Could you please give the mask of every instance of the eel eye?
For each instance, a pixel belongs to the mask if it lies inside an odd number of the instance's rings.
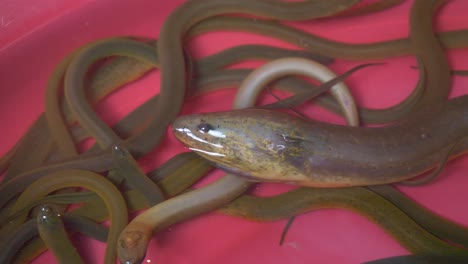
[[[197,126],[198,131],[202,133],[207,133],[214,128],[209,124],[207,123],[202,123]]]

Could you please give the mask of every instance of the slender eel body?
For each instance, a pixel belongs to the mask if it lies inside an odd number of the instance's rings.
[[[407,118],[393,125],[384,127],[362,128],[336,125],[302,119],[282,112],[257,109],[245,109],[226,112],[190,115],[178,118],[173,125],[175,136],[190,148],[214,163],[218,167],[233,173],[264,181],[291,182],[305,186],[326,187],[339,187],[383,184],[396,182],[411,178],[434,167],[452,146],[468,135],[468,96],[464,96],[424,108]],[[467,147],[459,146],[453,153],[452,157],[461,154]]]
[[[54,212],[50,206],[42,205],[36,218],[38,231],[41,238],[46,244],[53,253],[58,263],[67,263],[80,264],[84,263],[76,249],[70,240],[67,234],[63,221],[58,213]]]

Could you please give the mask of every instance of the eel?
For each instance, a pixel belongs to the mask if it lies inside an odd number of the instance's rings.
[[[196,114],[179,117],[173,124],[173,132],[177,138],[191,149],[212,162],[217,167],[234,174],[241,175],[253,180],[284,182],[316,187],[338,187],[361,186],[395,183],[412,178],[436,166],[453,144],[457,143],[468,135],[468,96],[463,96],[423,108],[397,123],[382,127],[350,127],[306,120],[283,112],[255,108],[213,113]],[[451,159],[461,154],[468,148],[463,145],[452,151]]]
[[[41,238],[54,255],[59,264],[63,264],[67,263],[74,264],[80,264],[84,263],[80,256],[75,247],[71,242],[69,238],[62,219],[59,213],[54,212],[52,208],[46,205],[41,206],[38,214],[36,218],[38,232]]]

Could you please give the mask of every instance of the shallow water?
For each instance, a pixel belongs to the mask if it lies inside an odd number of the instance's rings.
[[[0,12],[0,121],[4,126],[0,148],[0,153],[5,153],[43,110],[43,99],[45,84],[49,74],[61,58],[76,48],[91,41],[110,36],[133,35],[156,37],[164,20],[175,7],[185,1],[143,0],[138,1],[84,0],[69,1],[69,5],[59,6],[55,0],[40,1],[45,5],[38,7],[35,0],[5,1],[8,5]],[[381,229],[364,218],[348,211],[331,209],[313,212],[298,217],[289,232],[283,247],[279,247],[278,243],[285,221],[270,223],[254,223],[214,213],[202,216],[177,225],[157,236],[151,241],[146,263],[246,263],[354,263],[390,256],[406,254],[406,250],[400,246]],[[414,56],[387,59],[385,66],[367,68],[349,77],[347,83],[360,104],[372,107],[384,107],[394,104],[405,97],[417,82],[417,71],[408,68],[416,64]],[[408,32],[408,14],[411,0],[404,4],[379,14],[352,18],[326,19],[296,25],[302,29],[333,39],[349,42],[362,43],[406,36]],[[411,197],[436,212],[462,224],[468,225],[468,211],[459,209],[466,207],[468,179],[464,174],[468,169],[468,157],[463,157],[449,163],[438,180],[429,186],[400,188]],[[97,107],[107,122],[114,123],[126,113],[140,104],[159,89],[159,74],[155,72],[121,90]],[[276,40],[245,33],[220,32],[207,34],[196,38],[188,44],[195,57],[202,57],[231,46],[248,43],[261,43],[279,46],[293,47]],[[231,89],[189,99],[184,108],[184,113],[226,110],[230,108],[235,91]],[[467,12],[468,1],[455,0],[444,6],[437,18],[436,28],[440,31],[452,29],[468,28]],[[145,169],[154,168],[175,154],[187,150],[169,134],[164,143],[142,160]],[[76,235],[77,246],[88,263],[100,263],[105,245]],[[468,69],[468,50],[453,50],[448,53],[452,67],[458,69]],[[343,124],[341,119],[315,106],[300,108],[314,118]],[[293,188],[280,184],[264,184],[254,191],[262,195],[271,195]],[[454,87],[452,96],[467,94],[468,78],[454,77]],[[331,68],[338,72],[343,72],[353,66],[365,62],[338,60]],[[52,255],[48,252],[38,258],[34,263],[54,263]],[[223,174],[217,170],[203,184]],[[236,67],[255,66],[261,63],[241,63]],[[270,96],[263,101],[274,101]]]

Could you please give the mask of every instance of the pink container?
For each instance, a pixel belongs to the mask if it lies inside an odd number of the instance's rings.
[[[54,66],[66,55],[80,46],[105,37],[134,35],[157,38],[163,22],[170,13],[185,1],[142,0],[136,1],[84,0],[63,1],[55,0],[3,0],[0,4],[0,79],[2,83],[0,90],[0,120],[3,125],[0,154],[5,153],[20,137],[44,109],[43,100],[46,81]],[[277,245],[286,221],[258,223],[214,213],[210,213],[174,226],[154,237],[147,255],[146,263],[198,264],[213,263],[355,263],[408,253],[383,230],[363,217],[346,210],[329,209],[311,212],[297,217],[282,247]],[[322,20],[294,24],[302,29],[324,37],[350,43],[365,43],[408,36],[408,15],[412,0],[406,2],[390,10],[367,16]],[[386,59],[384,66],[367,68],[356,73],[346,80],[360,104],[369,107],[385,107],[395,104],[407,96],[418,80],[418,72],[409,68],[417,64],[413,56]],[[403,192],[428,208],[461,224],[468,225],[468,212],[466,208],[468,181],[468,158],[462,157],[449,163],[436,182],[424,187],[400,187]],[[126,87],[98,106],[106,122],[114,123],[159,90],[159,74],[156,72]],[[190,41],[190,51],[199,58],[238,44],[257,43],[288,47],[293,46],[270,38],[247,33],[219,32],[205,34]],[[468,1],[454,0],[445,5],[436,16],[435,28],[439,31],[468,28]],[[236,90],[229,89],[189,99],[183,113],[228,110]],[[187,150],[169,134],[163,144],[141,161],[146,169],[154,168],[175,154]],[[87,263],[101,263],[105,245],[77,235],[74,240]],[[455,69],[468,69],[468,50],[448,51],[451,67]],[[293,188],[283,184],[263,184],[254,191],[260,195],[273,195]],[[314,118],[339,123],[343,120],[317,107],[311,106],[304,109]],[[452,97],[468,94],[468,78],[454,77]],[[339,73],[365,61],[338,61],[330,67]],[[53,256],[47,251],[33,263],[55,263]],[[221,171],[215,171],[202,185],[222,175]],[[257,62],[239,66],[261,65]],[[266,97],[265,102],[274,100]]]

